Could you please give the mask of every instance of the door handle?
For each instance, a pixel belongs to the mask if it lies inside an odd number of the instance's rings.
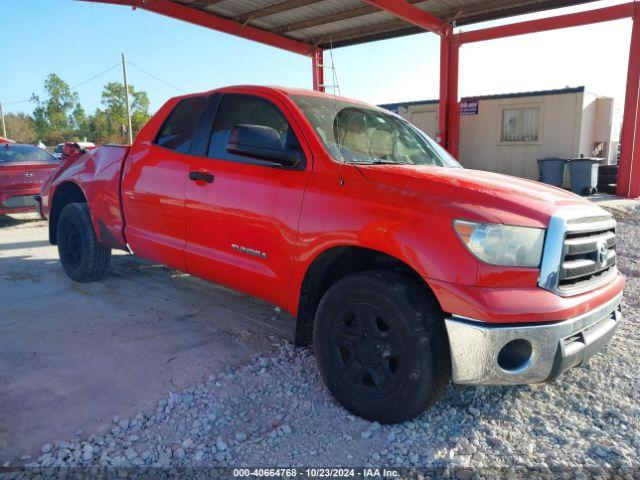
[[[189,179],[195,181],[203,181],[207,183],[212,183],[214,180],[214,176],[211,174],[205,172],[197,171],[193,171],[189,172]]]

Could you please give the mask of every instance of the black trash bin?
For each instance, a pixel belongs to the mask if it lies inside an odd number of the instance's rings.
[[[577,158],[568,162],[571,184],[571,192],[581,195],[591,195],[597,192],[598,176],[599,158]]]
[[[569,159],[557,157],[549,157],[538,159],[539,171],[539,181],[553,186],[562,187],[564,180],[564,173],[565,165],[568,160]]]

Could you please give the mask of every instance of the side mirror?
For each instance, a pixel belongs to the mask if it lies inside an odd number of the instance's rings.
[[[301,155],[299,148],[291,148],[286,146],[277,131],[271,127],[258,125],[239,124],[234,126],[230,133],[226,148],[228,152],[249,157],[273,161],[286,166],[294,166],[299,162]]]

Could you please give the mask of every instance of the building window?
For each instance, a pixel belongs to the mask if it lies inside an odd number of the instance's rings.
[[[502,109],[501,126],[501,132],[500,139],[501,143],[510,143],[519,142],[523,143],[540,141],[541,119],[541,109],[539,106],[535,107],[528,106],[526,107],[511,107]]]

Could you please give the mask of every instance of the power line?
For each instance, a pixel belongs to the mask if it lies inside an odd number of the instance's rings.
[[[159,82],[164,84],[178,91],[187,93],[186,92],[185,90],[166,81],[142,69],[136,65],[128,61],[127,60],[127,64],[133,67],[137,70],[146,75],[154,79]]]
[[[32,101],[31,98],[27,99],[18,101],[4,102],[4,105],[13,105],[18,104],[27,103]]]
[[[185,93],[187,92],[185,90],[171,83],[166,81],[151,73],[128,61],[126,63],[134,68],[143,74],[148,76],[161,83],[180,92]],[[85,85],[105,75],[120,66],[120,61],[105,70],[81,82],[70,86],[70,89],[75,89]],[[15,101],[3,102],[4,106],[32,103],[33,101],[32,97],[26,99]]]
[[[105,70],[79,83],[70,86],[70,89],[75,89],[93,81],[94,80],[108,73],[116,68],[120,66],[120,61],[112,66]],[[23,100],[7,102],[4,102],[4,105],[13,105],[25,103],[30,103],[33,101],[31,97]]]
[[[116,68],[120,66],[120,62],[118,62],[104,71],[84,81],[74,85],[70,86],[71,89],[74,89],[84,85],[108,73]]]

